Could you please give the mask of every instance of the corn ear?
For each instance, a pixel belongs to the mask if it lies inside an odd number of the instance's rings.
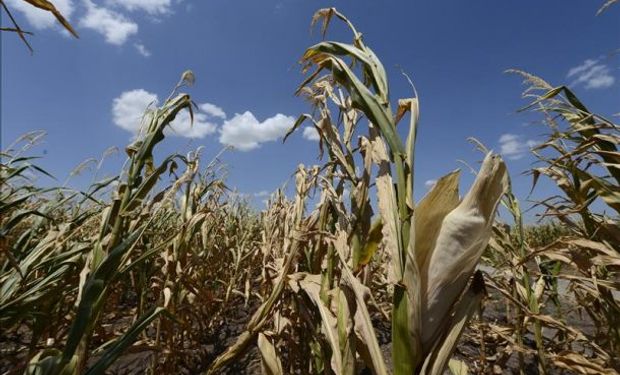
[[[498,155],[488,153],[485,159],[473,185],[461,203],[444,218],[436,240],[436,244],[431,255],[426,273],[428,277],[427,281],[426,302],[422,316],[422,325],[423,329],[422,342],[424,346],[430,346],[436,338],[443,321],[449,316],[452,306],[463,291],[490,238],[492,225],[497,207],[508,186],[508,182],[505,165]]]

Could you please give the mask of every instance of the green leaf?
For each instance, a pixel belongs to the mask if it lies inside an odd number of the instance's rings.
[[[141,317],[131,326],[127,332],[117,339],[87,371],[85,375],[103,375],[108,367],[121,356],[126,349],[133,344],[139,334],[155,319],[162,313],[166,311],[163,307],[158,307],[150,310]]]

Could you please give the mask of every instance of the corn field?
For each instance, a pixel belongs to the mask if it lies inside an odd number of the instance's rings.
[[[37,146],[46,135],[42,132],[29,132],[2,150],[0,185],[0,372],[4,374],[62,375],[75,374],[395,374],[618,374],[620,363],[620,125],[589,110],[567,86],[555,86],[525,71],[509,71],[525,80],[524,109],[544,120],[546,138],[531,151],[537,161],[530,171],[535,189],[539,181],[556,185],[561,193],[535,203],[544,213],[540,223],[526,224],[503,158],[475,140],[482,160],[471,187],[459,193],[460,171],[447,171],[419,201],[414,200],[415,158],[421,104],[414,88],[412,97],[392,99],[385,67],[352,22],[334,8],[318,9],[310,22],[321,30],[324,39],[306,49],[300,61],[303,77],[296,94],[308,104],[308,112],[300,115],[286,137],[305,124],[317,130],[323,165],[301,165],[294,171],[294,195],[287,195],[283,188],[272,193],[264,210],[259,210],[230,191],[225,182],[225,167],[218,158],[204,163],[200,149],[159,158],[155,151],[166,138],[165,130],[181,111],[193,112],[193,101],[183,90],[194,83],[194,73],[186,70],[166,101],[145,112],[139,134],[123,151],[127,161],[115,176],[93,182],[88,189],[77,191],[64,186],[38,187],[33,177],[49,174],[37,165]],[[331,23],[343,23],[352,37],[347,41],[329,41]],[[100,166],[114,149],[110,149],[95,164]],[[605,207],[603,211],[592,209],[594,201]]]

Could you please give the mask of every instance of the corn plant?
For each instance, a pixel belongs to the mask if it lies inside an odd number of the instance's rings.
[[[277,373],[287,367],[276,349],[293,340],[285,337],[293,333],[309,343],[310,357],[298,358],[292,350],[286,353],[290,367],[292,359],[295,368],[311,368],[313,372],[353,373],[361,368],[359,361],[379,375],[388,373],[372,323],[370,309],[373,305],[370,291],[359,278],[381,242],[391,264],[382,270],[388,272],[392,291],[392,360],[395,374],[441,373],[447,365],[459,335],[483,294],[481,279],[477,277],[468,289],[469,280],[489,238],[495,211],[506,185],[505,165],[497,155],[488,154],[470,192],[460,201],[458,194],[458,173],[454,172],[441,179],[433,190],[416,206],[413,202],[413,154],[418,122],[418,100],[414,98],[400,100],[396,113],[391,110],[386,73],[381,63],[350,22],[334,8],[319,10],[313,18],[313,24],[322,20],[324,35],[333,16],[347,24],[353,33],[353,44],[325,41],[308,48],[302,59],[305,72],[311,71],[298,90],[314,104],[316,116],[303,114],[291,131],[307,120],[317,129],[329,159],[325,166],[298,172],[295,225],[290,250],[280,268],[277,283],[270,295],[282,300],[278,307],[270,299],[259,309],[244,336],[211,366],[211,374],[241,354],[251,341],[258,340],[265,370]],[[310,185],[322,188],[319,207],[304,219],[302,203]],[[401,140],[396,124],[410,112],[408,135],[405,142]],[[379,212],[373,223],[369,187],[376,184]],[[266,312],[275,310],[274,329],[261,335]],[[369,121],[368,136],[359,135],[356,147],[352,141],[364,116]],[[349,209],[343,203],[344,188],[350,189]],[[282,282],[286,277],[293,294],[285,293]],[[331,115],[332,104],[338,114],[337,121]],[[341,134],[337,127],[341,120],[343,129]],[[300,329],[286,322],[300,323]],[[372,180],[373,168],[378,175]]]
[[[618,364],[613,353],[617,350],[618,286],[614,279],[617,274],[617,215],[609,215],[592,208],[595,201],[600,200],[613,210],[617,188],[618,138],[616,125],[604,118],[588,111],[571,90],[563,86],[554,88],[542,79],[521,71],[513,71],[524,77],[528,87],[523,95],[533,102],[526,108],[541,112],[550,132],[532,152],[538,161],[531,171],[535,187],[540,177],[547,177],[556,184],[561,193],[534,203],[543,208],[542,219],[553,220],[548,224],[525,228],[518,199],[510,192],[505,195],[504,203],[512,215],[513,225],[497,223],[489,251],[489,259],[495,268],[488,279],[493,291],[511,307],[506,313],[506,324],[480,323],[480,330],[488,333],[480,342],[490,350],[496,367],[502,368],[516,353],[521,373],[533,362],[540,372],[550,372],[560,368],[582,373],[615,373]],[[590,323],[597,329],[588,333],[587,327]]]
[[[186,162],[184,157],[177,155],[168,156],[159,166],[154,167],[153,152],[155,145],[164,139],[164,129],[175,117],[178,112],[184,109],[191,111],[191,102],[188,94],[180,94],[167,100],[161,108],[157,108],[145,117],[144,128],[139,136],[126,150],[129,157],[127,170],[123,180],[117,186],[112,203],[101,211],[100,228],[97,235],[89,245],[88,257],[80,275],[76,314],[69,330],[66,343],[62,351],[54,350],[45,350],[34,356],[28,369],[28,373],[39,374],[54,374],[83,372],[86,366],[89,353],[90,342],[104,307],[109,290],[109,286],[118,275],[121,266],[126,263],[133,249],[146,229],[153,215],[143,209],[148,206],[143,203],[162,174],[172,167],[175,159]],[[89,368],[88,373],[95,374],[103,372],[125,348],[129,346],[143,328],[162,312],[163,308],[154,308],[140,316],[123,336],[109,345],[97,362]],[[193,74],[188,71],[183,76],[173,93],[184,84],[193,82]]]
[[[560,221],[571,233],[544,247],[540,254],[575,268],[585,279],[571,281],[577,301],[590,316],[600,330],[596,341],[603,344],[612,353],[618,351],[620,339],[620,307],[616,295],[618,288],[606,282],[613,279],[618,270],[619,249],[620,179],[619,127],[609,119],[591,112],[570,89],[564,86],[553,87],[542,79],[521,71],[516,71],[526,79],[528,87],[524,95],[534,101],[524,109],[534,110],[542,114],[550,132],[544,142],[534,148],[533,152],[540,165],[531,170],[535,186],[541,175],[550,178],[562,193],[538,202],[545,210],[544,215],[553,217]],[[610,211],[602,212],[591,207],[597,200]]]
[[[25,154],[44,134],[29,133],[2,153],[1,225],[0,320],[3,328],[0,343],[15,341],[15,357],[3,357],[0,366],[12,373],[102,373],[129,350],[148,353],[140,367],[153,373],[184,368],[191,374],[204,369],[204,360],[225,343],[218,343],[214,350],[195,349],[205,342],[215,342],[236,315],[232,307],[239,301],[249,307],[264,297],[254,289],[258,282],[262,253],[257,245],[261,220],[246,203],[229,196],[223,179],[225,171],[217,156],[205,169],[200,169],[200,149],[185,156],[175,154],[165,158],[159,166],[154,165],[153,150],[165,137],[164,131],[180,110],[192,110],[188,94],[176,94],[179,88],[194,81],[191,72],[186,72],[168,100],[159,108],[148,108],[140,133],[126,149],[128,159],[120,175],[97,180],[102,161],[114,151],[106,149],[100,162],[89,159],[77,166],[60,188],[37,189],[33,178],[46,172],[34,164],[34,158]],[[92,185],[82,192],[69,189],[70,177],[97,164]],[[173,182],[169,185],[163,184],[167,171]],[[29,343],[25,348],[20,342],[27,335]],[[179,165],[185,165],[185,171],[178,176]],[[164,311],[169,319],[157,319]]]
[[[505,186],[505,168],[499,157],[489,154],[472,188],[460,204],[456,187],[457,174],[453,173],[442,179],[428,196],[415,207],[413,203],[413,156],[418,120],[418,98],[400,100],[398,110],[394,116],[390,106],[387,79],[384,69],[370,48],[364,44],[361,36],[344,16],[333,9],[318,11],[315,21],[322,17],[324,33],[332,16],[336,16],[349,24],[354,36],[353,44],[349,45],[335,42],[323,42],[309,48],[303,58],[307,68],[316,67],[303,85],[313,81],[324,69],[330,73],[329,80],[349,93],[352,107],[365,115],[375,129],[370,135],[374,162],[379,170],[376,180],[379,211],[383,226],[382,232],[386,250],[390,251],[391,259],[390,275],[393,286],[392,329],[392,346],[394,373],[437,372],[443,371],[462,325],[458,322],[471,312],[471,299],[463,299],[458,305],[454,304],[463,292],[489,237],[495,210]],[[407,111],[411,116],[406,143],[400,140],[396,125]],[[355,74],[344,58],[350,58],[353,66],[358,65],[362,80]],[[451,313],[456,311],[462,314],[449,323]],[[479,285],[474,285],[470,293],[479,294]],[[392,167],[395,179],[393,183]]]
[[[71,284],[77,280],[77,270],[83,263],[81,258],[87,250],[82,227],[93,220],[95,213],[94,207],[88,209],[68,211],[64,210],[71,202],[84,203],[84,199],[77,199],[78,194],[67,189],[39,188],[35,186],[37,176],[42,175],[54,178],[35,164],[36,157],[28,156],[27,152],[44,136],[44,132],[32,132],[24,135],[2,152],[2,162],[0,172],[0,183],[2,190],[0,197],[1,224],[0,239],[2,250],[0,254],[0,323],[5,329],[21,324],[29,326],[32,335],[28,351],[31,355],[35,350],[37,341],[42,337],[56,337],[62,334],[63,318],[70,310],[66,307],[72,303]]]

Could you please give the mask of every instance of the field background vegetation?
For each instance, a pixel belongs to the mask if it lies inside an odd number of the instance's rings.
[[[459,171],[447,172],[418,202],[414,202],[415,151],[421,106],[409,76],[390,77],[410,81],[412,97],[393,100],[384,66],[350,20],[333,8],[318,9],[311,20],[324,39],[307,48],[301,60],[303,78],[296,94],[308,103],[308,112],[300,115],[287,136],[306,123],[316,129],[324,165],[300,165],[293,173],[293,196],[281,188],[270,195],[266,209],[258,210],[225,183],[226,167],[217,157],[205,164],[200,149],[158,157],[155,151],[166,138],[164,131],[179,113],[193,113],[194,104],[184,89],[196,82],[191,70],[183,73],[166,101],[145,111],[140,132],[123,151],[127,162],[114,176],[99,180],[97,173],[113,149],[75,169],[74,175],[95,164],[91,186],[77,191],[66,184],[50,187],[37,186],[36,177],[49,174],[37,165],[44,132],[30,132],[2,148],[0,178],[0,370],[3,374],[246,373],[281,374],[427,374],[510,373],[533,374],[617,374],[620,370],[620,125],[591,111],[567,86],[551,84],[525,71],[509,71],[524,79],[523,108],[546,124],[546,137],[531,150],[537,161],[529,171],[535,189],[539,183],[555,184],[558,193],[533,203],[542,213],[536,222],[523,220],[526,208],[512,192],[510,177],[502,158],[475,139],[468,140],[480,150],[480,167],[472,168],[476,177],[468,191],[459,194]],[[51,2],[40,0],[26,1],[53,13],[70,34],[78,35]],[[342,23],[350,30],[351,40],[329,41],[330,24]],[[30,36],[16,24],[2,29],[27,41]],[[614,11],[609,0],[599,12]]]

